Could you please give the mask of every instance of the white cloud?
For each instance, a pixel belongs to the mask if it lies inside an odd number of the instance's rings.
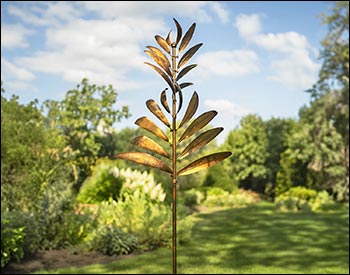
[[[25,90],[31,87],[30,81],[34,80],[35,79],[35,75],[28,70],[24,68],[17,66],[6,59],[2,57],[1,60],[1,79],[5,81],[5,83],[6,87],[10,90],[15,91]]]
[[[302,56],[292,55],[288,58],[272,61],[271,63],[274,73],[267,78],[269,79],[278,82],[289,87],[292,87],[300,89],[305,89],[312,86],[317,78],[318,71],[320,67],[319,65],[312,62],[308,56]]]
[[[221,76],[238,77],[246,75],[253,73],[259,72],[259,68],[257,64],[258,58],[255,52],[250,50],[233,50],[229,51],[221,51],[209,52],[199,55],[195,63],[202,64],[198,69],[198,74],[205,77],[218,75]]]
[[[252,112],[252,111],[248,109],[241,106],[239,106],[229,100],[223,99],[214,100],[208,99],[209,100],[205,100],[204,105],[208,108],[216,110],[223,115],[226,116],[241,117],[246,115]]]
[[[46,42],[49,49],[46,51],[39,51],[33,56],[17,58],[17,62],[25,67],[29,67],[33,70],[62,76],[65,80],[73,82],[80,82],[83,77],[87,77],[97,84],[113,84],[119,89],[129,89],[142,84],[140,83],[132,83],[128,80],[127,75],[134,68],[145,69],[143,62],[147,60],[146,56],[141,52],[139,45],[151,37],[156,33],[165,32],[166,29],[162,22],[156,19],[134,18],[121,18],[123,19],[105,20],[89,20],[77,19],[62,27],[49,28],[46,33]]]
[[[229,21],[229,14],[228,10],[223,7],[222,3],[216,2],[211,2],[211,8],[217,15],[220,19],[222,23],[228,23]]]
[[[62,1],[52,2],[42,2],[24,3],[20,5],[8,4],[7,9],[8,13],[16,17],[27,24],[38,26],[45,32],[45,45],[34,53],[15,58],[16,64],[34,71],[57,75],[70,82],[80,82],[83,77],[87,77],[96,84],[112,84],[123,90],[147,85],[147,83],[134,82],[130,81],[130,75],[136,70],[149,70],[143,63],[149,59],[143,52],[145,44],[155,42],[152,38],[156,34],[165,34],[170,30],[164,20],[164,14],[170,13],[174,16],[188,17],[200,22],[210,22],[215,15],[223,22],[228,21],[228,15],[221,3],[201,1],[177,1],[161,2],[131,1],[106,1],[66,2]],[[96,12],[95,19],[87,19],[82,16],[92,12]]]
[[[34,74],[27,70],[27,69],[19,67],[13,64],[4,58],[1,58],[1,71],[4,72],[4,76],[5,78],[14,79],[22,81],[27,81],[34,80],[35,78]]]
[[[96,12],[106,18],[128,17],[132,17],[136,18],[141,17],[147,17],[152,18],[156,15],[167,13],[177,16],[187,17],[198,20],[198,22],[211,22],[212,18],[204,8],[212,3],[204,1],[97,1],[84,1],[80,3],[88,10]]]
[[[64,21],[69,21],[80,15],[81,15],[81,11],[75,6],[75,3],[64,1],[58,1],[56,2],[43,2],[29,3],[25,3],[25,8],[12,5],[9,5],[7,10],[9,14],[16,16],[21,20],[26,23],[39,26],[56,25],[60,24]]]
[[[304,89],[310,88],[312,84],[316,82],[320,65],[312,61],[310,54],[315,54],[315,49],[312,48],[307,38],[303,35],[293,31],[282,33],[261,33],[261,15],[257,14],[245,15],[247,14],[239,14],[236,19],[235,25],[240,35],[243,39],[275,54],[282,54],[282,56],[274,57],[270,63],[273,73],[267,78],[269,79],[283,84],[291,88]]]
[[[241,37],[247,40],[251,39],[251,37],[255,36],[259,33],[261,29],[260,16],[259,14],[245,15],[247,14],[239,14],[236,18],[235,25],[238,30]]]
[[[26,40],[27,36],[32,35],[33,31],[27,29],[21,25],[19,24],[1,24],[1,47],[4,48],[14,48],[19,47],[21,48],[28,47],[28,43]]]

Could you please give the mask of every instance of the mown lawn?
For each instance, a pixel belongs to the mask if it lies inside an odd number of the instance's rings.
[[[240,209],[208,209],[194,217],[195,221],[193,240],[188,244],[179,247],[178,254],[178,274],[241,274],[245,273],[276,274],[349,274],[349,209],[344,207],[321,213],[280,213],[275,211],[273,204],[263,202],[253,206]],[[171,250],[163,248],[148,253],[105,265],[93,265],[80,268],[61,269],[54,271],[42,271],[37,273],[66,273],[73,274],[102,273],[131,274],[168,274],[172,273]]]

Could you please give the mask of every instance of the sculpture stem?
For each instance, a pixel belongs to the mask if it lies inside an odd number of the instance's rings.
[[[176,236],[177,232],[176,227],[176,188],[177,182],[176,159],[176,129],[176,112],[177,114],[176,105],[176,94],[174,91],[172,94],[172,172],[173,170],[172,179],[172,242],[173,264],[173,274],[177,274],[177,240]],[[173,44],[172,49],[172,78],[173,84],[175,84],[176,78],[176,48]]]

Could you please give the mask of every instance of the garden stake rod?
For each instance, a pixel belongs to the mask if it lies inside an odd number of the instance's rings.
[[[202,45],[201,43],[191,47],[183,54],[178,62],[179,55],[188,45],[193,35],[196,25],[194,22],[182,37],[182,27],[175,18],[174,20],[177,30],[176,40],[172,42],[170,36],[171,30],[165,39],[158,35],[154,36],[161,49],[153,46],[147,46],[145,51],[153,60],[157,65],[146,62],[145,63],[154,69],[166,82],[169,86],[171,91],[172,105],[170,110],[167,98],[167,87],[161,93],[160,100],[163,107],[167,113],[171,115],[171,124],[157,103],[152,99],[146,100],[146,107],[171,131],[171,140],[168,135],[151,120],[144,116],[136,120],[135,124],[151,133],[157,137],[167,142],[171,147],[171,154],[155,141],[147,136],[138,136],[132,140],[132,144],[144,149],[146,149],[167,159],[164,161],[147,153],[135,152],[129,152],[117,154],[116,158],[128,160],[167,172],[172,175],[172,264],[173,274],[177,274],[176,206],[177,177],[190,174],[208,168],[225,159],[232,154],[228,151],[211,154],[200,158],[186,165],[178,171],[177,168],[177,161],[195,152],[213,140],[224,129],[221,127],[213,128],[198,135],[177,155],[177,149],[182,142],[195,134],[208,124],[218,113],[214,110],[203,113],[191,122],[190,121],[198,109],[199,99],[197,92],[194,92],[183,117],[177,127],[177,115],[181,109],[183,104],[183,98],[182,89],[194,84],[189,82],[185,82],[179,83],[178,81],[191,70],[197,66],[196,64],[189,65],[179,70],[183,65],[189,61]],[[188,124],[179,139],[177,135],[179,129]],[[171,58],[171,63],[166,55],[167,53]]]

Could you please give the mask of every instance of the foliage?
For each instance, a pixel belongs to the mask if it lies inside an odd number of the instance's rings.
[[[267,138],[267,150],[269,154],[266,160],[265,165],[268,171],[267,181],[266,186],[264,192],[269,198],[273,198],[275,194],[276,182],[277,174],[281,169],[281,161],[280,163],[282,153],[288,148],[288,138],[293,132],[296,126],[297,122],[291,119],[272,118],[265,122]]]
[[[140,190],[152,200],[163,202],[166,195],[160,184],[156,183],[152,175],[145,172],[142,173],[136,170],[131,170],[130,168],[124,169],[120,169],[115,166],[116,162],[101,159],[93,170],[93,174],[84,183],[78,195],[77,200],[84,203],[95,203],[109,200],[110,199],[118,201],[122,193],[132,193],[136,190]]]
[[[63,184],[57,184],[55,185],[48,186],[40,199],[37,203],[34,213],[39,226],[41,239],[40,244],[40,249],[46,249],[63,248],[81,243],[87,235],[91,229],[91,221],[89,215],[79,215],[74,213],[74,205],[72,199],[72,190]]]
[[[179,220],[177,220],[177,239],[179,244],[182,245],[188,243],[192,240],[193,240],[193,230],[194,224],[193,220],[191,216],[187,216]],[[168,247],[170,247],[172,242],[172,229],[169,225],[167,230],[168,234]]]
[[[131,234],[137,237],[141,246],[146,249],[164,245],[167,243],[166,229],[167,223],[170,219],[170,208],[153,201],[144,193],[139,188],[135,192],[123,194],[124,200],[119,200],[118,202],[111,200],[107,202],[102,202],[99,211],[99,223],[114,224],[124,232]]]
[[[314,211],[320,209],[324,206],[333,202],[331,198],[326,191],[322,191],[318,192],[314,190],[305,188],[306,187],[297,186],[299,187],[294,187],[290,189],[286,192],[278,196],[275,201],[276,206],[279,210],[286,211]]]
[[[208,169],[205,180],[204,181],[203,186],[207,187],[218,187],[230,192],[238,188],[237,183],[229,175],[229,171],[231,170],[229,165],[229,161],[223,161]]]
[[[99,160],[94,168],[93,168],[91,176],[86,179],[83,184],[77,197],[77,200],[82,203],[96,203],[100,202],[105,201],[111,198],[114,200],[118,200],[119,198],[121,189],[125,180],[123,177],[117,177],[113,174],[112,169],[114,166],[114,162],[106,160]]]
[[[23,250],[25,234],[24,231],[24,227],[20,227],[14,228],[8,226],[9,220],[1,218],[1,268],[8,264],[11,260],[15,260],[19,261],[24,255],[24,248]]]
[[[230,172],[230,176],[239,183],[239,187],[246,189],[251,189],[260,193],[263,193],[265,189],[265,182],[268,175],[268,171],[264,164],[269,155],[267,148],[267,137],[264,123],[261,118],[254,115],[249,115],[241,119],[241,128],[233,130],[229,133],[224,145],[224,147],[232,152],[232,157],[229,158],[232,169]]]
[[[25,254],[28,252],[35,252],[40,249],[40,243],[42,238],[40,233],[41,233],[38,221],[36,217],[33,213],[26,212],[19,210],[15,211],[3,212],[1,214],[2,219],[6,220],[6,226],[10,228],[24,228],[24,232],[25,238],[24,236],[23,250]]]
[[[313,104],[315,108],[311,107],[311,112],[317,112],[321,113],[327,123],[332,126],[334,132],[338,134],[342,141],[335,150],[339,156],[336,165],[336,171],[332,171],[332,179],[333,183],[327,183],[329,188],[336,194],[338,200],[349,201],[349,1],[336,1],[330,15],[323,15],[323,23],[328,24],[328,32],[322,42],[321,58],[323,62],[317,83],[310,89],[313,99]],[[317,124],[317,120],[320,114],[317,114],[311,123]]]
[[[228,192],[222,189],[217,187],[213,187],[208,189],[206,193],[206,198],[203,203],[205,205],[211,207],[216,206],[239,207],[244,207],[250,204],[257,203],[260,199],[259,195],[255,192],[250,190],[246,190],[240,189],[231,193]]]
[[[318,100],[313,102],[309,108],[305,108],[300,111],[300,124],[291,135],[288,140],[288,148],[282,155],[281,162],[281,168],[277,176],[276,194],[278,195],[288,190],[288,188],[295,186],[304,186],[315,189],[331,190],[340,199],[348,197],[348,178],[344,177],[346,173],[346,167],[344,167],[343,152],[343,144],[341,135],[336,130],[332,122],[327,119],[326,114],[323,108],[325,98],[329,94],[321,96]]]
[[[18,97],[13,96],[10,100],[5,99],[1,94],[1,183],[1,202],[2,211],[8,211],[22,209],[31,209],[47,185],[57,180],[63,180],[67,179],[67,172],[69,168],[66,163],[67,154],[64,150],[65,145],[63,141],[55,130],[49,130],[45,127],[42,116],[36,106],[36,102],[32,102],[27,105],[23,105],[18,102]]]
[[[189,206],[187,207],[192,207],[200,204],[204,198],[204,197],[203,193],[193,188],[192,189],[184,191],[181,197],[183,200],[184,205]]]
[[[125,179],[122,189],[123,196],[126,192],[127,193],[131,194],[138,190],[143,193],[147,195],[150,200],[158,202],[164,202],[166,195],[161,185],[155,181],[153,175],[146,172],[141,173],[140,171],[134,170],[129,169],[131,168],[123,169],[119,169],[115,166],[112,170],[113,175],[116,177],[121,177]]]
[[[67,92],[64,100],[60,101],[49,100],[44,103],[44,107],[48,110],[48,126],[59,129],[65,138],[66,142],[73,150],[74,164],[77,168],[78,172],[75,178],[76,182],[75,188],[78,192],[81,184],[91,172],[91,168],[95,163],[103,146],[101,137],[108,135],[113,134],[112,125],[123,118],[129,116],[128,108],[124,105],[121,111],[115,108],[117,94],[111,85],[107,87],[103,86],[90,85],[87,79],[83,79],[81,85],[77,85],[77,88]]]
[[[103,224],[98,227],[94,232],[91,240],[89,244],[90,249],[109,255],[119,255],[128,254],[132,252],[133,250],[137,249],[138,245],[137,238],[129,234],[125,233],[116,227],[111,224],[106,224],[108,225]]]

